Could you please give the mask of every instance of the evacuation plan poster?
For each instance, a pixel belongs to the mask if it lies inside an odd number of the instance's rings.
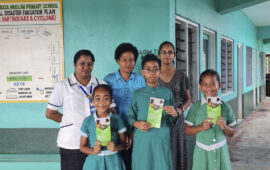
[[[0,103],[15,102],[43,102],[47,101],[52,91],[55,84],[64,78],[64,66],[63,43],[62,14],[62,0],[49,0],[43,1],[29,0],[27,1],[10,1],[0,2],[0,84]]]

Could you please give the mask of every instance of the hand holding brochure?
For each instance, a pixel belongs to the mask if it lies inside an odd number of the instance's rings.
[[[105,117],[107,118],[97,118],[96,123],[96,136],[97,140],[101,142],[101,146],[106,146],[107,142],[111,141],[111,132],[110,121],[110,117]]]
[[[164,99],[155,98],[151,97],[150,100],[149,109],[148,113],[147,122],[150,123],[152,128],[160,128],[162,115],[164,102]]]
[[[217,121],[219,116],[221,116],[221,101],[220,97],[207,97],[207,118],[211,118],[212,119],[211,122],[215,124],[216,124],[216,120]]]

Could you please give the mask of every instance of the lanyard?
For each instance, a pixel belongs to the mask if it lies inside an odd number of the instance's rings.
[[[92,116],[93,112],[94,114],[96,110],[92,102],[92,86],[90,86],[90,93],[87,93],[83,87],[81,86],[79,86],[80,88],[89,100],[90,104],[90,111]]]
[[[89,97],[90,102],[92,103],[92,86],[90,86],[90,93],[88,94],[82,86],[79,86],[80,88],[86,96],[88,99]]]

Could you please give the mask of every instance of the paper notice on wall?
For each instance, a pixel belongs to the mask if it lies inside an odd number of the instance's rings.
[[[0,102],[32,102],[47,101],[52,91],[55,84],[64,78],[64,69],[63,40],[62,17],[62,0],[48,0],[46,1],[29,1],[25,2],[21,1],[0,2],[0,60],[1,58],[0,67],[0,82],[1,86],[0,91]]]

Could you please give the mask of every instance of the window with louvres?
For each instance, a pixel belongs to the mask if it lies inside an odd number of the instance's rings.
[[[233,92],[233,41],[229,39],[225,38],[221,38],[221,90],[222,94]]]

